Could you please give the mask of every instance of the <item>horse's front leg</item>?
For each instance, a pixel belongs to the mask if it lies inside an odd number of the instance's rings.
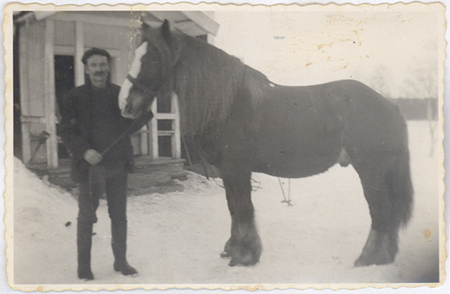
[[[224,184],[226,191],[227,200],[232,222],[231,229],[231,236],[225,246],[225,251],[220,255],[223,257],[231,257],[230,266],[241,265],[246,266],[255,264],[259,261],[262,249],[262,244],[256,228],[254,217],[254,209],[251,200],[251,172],[241,172],[234,170],[222,174]]]

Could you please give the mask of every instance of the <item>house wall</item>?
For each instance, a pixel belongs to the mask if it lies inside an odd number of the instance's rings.
[[[20,57],[19,61],[21,92],[20,100],[21,112],[21,125],[23,137],[22,139],[23,153],[23,159],[25,163],[29,162],[39,143],[37,139],[40,133],[46,129],[45,90],[45,66],[44,57],[45,45],[42,38],[45,34],[46,27],[45,22],[40,22],[27,25],[21,27],[19,43],[19,53]],[[35,155],[33,162],[46,162],[46,157],[45,148],[41,147]]]
[[[21,27],[20,42],[20,52],[21,84],[23,87],[21,105],[22,111],[22,115],[28,115],[45,117],[45,104],[43,99],[45,92],[45,78],[43,74],[44,70],[44,46],[43,37],[45,34],[45,22],[40,22],[29,25]]]

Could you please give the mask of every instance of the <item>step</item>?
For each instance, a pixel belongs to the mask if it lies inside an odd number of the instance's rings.
[[[174,192],[181,192],[185,189],[184,188],[183,186],[172,181],[168,182],[170,183],[156,185],[154,186],[136,189],[129,189],[128,194],[128,196],[139,196],[157,193],[162,194],[164,194]]]
[[[180,173],[185,173],[184,169],[184,165],[185,159],[166,159],[164,158],[153,161],[148,157],[139,157],[139,159],[135,160],[135,173],[148,173],[159,172],[161,171],[170,173],[174,178],[178,178]]]
[[[151,156],[150,156],[144,155],[146,156],[139,156],[135,158],[135,164],[136,168],[142,167],[145,166],[149,166],[170,165],[175,165],[180,163],[184,165],[185,159],[175,159],[168,157],[161,157],[155,160],[151,159]]]
[[[177,164],[166,165],[148,166],[143,166],[135,167],[134,172],[137,173],[151,173],[161,171],[172,173],[177,173],[178,171],[182,171],[184,170],[184,166],[181,162]]]
[[[143,188],[145,187],[154,186],[160,184],[164,184],[169,183],[172,179],[170,173],[166,172],[155,172],[151,173],[147,173],[149,174],[142,173],[136,174],[138,173],[131,174],[129,175],[128,182],[128,188],[131,189]]]

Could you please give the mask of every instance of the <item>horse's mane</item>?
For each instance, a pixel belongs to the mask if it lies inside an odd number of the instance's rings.
[[[264,92],[264,88],[268,87],[269,82],[263,74],[243,64],[240,60],[209,44],[202,40],[178,33],[177,37],[181,38],[179,44],[180,48],[179,59],[175,68],[175,77],[173,86],[179,98],[180,109],[182,114],[182,123],[184,131],[191,132],[201,132],[208,128],[214,127],[228,118],[235,99],[249,99],[250,105],[255,105]],[[247,95],[239,95],[243,91],[247,91]]]

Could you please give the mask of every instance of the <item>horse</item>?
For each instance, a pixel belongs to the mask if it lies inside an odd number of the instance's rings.
[[[352,165],[359,176],[370,212],[371,224],[367,241],[353,266],[382,265],[392,263],[398,251],[399,230],[405,227],[411,218],[413,202],[413,188],[410,171],[407,125],[397,106],[363,83],[353,80],[343,80],[309,86],[284,86],[273,83],[262,73],[246,65],[238,59],[200,39],[189,36],[177,30],[166,19],[160,27],[154,28],[144,24],[142,28],[142,41],[137,49],[127,78],[123,83],[119,97],[119,104],[123,116],[134,120],[149,111],[154,97],[165,99],[175,92],[178,100],[182,135],[196,141],[205,160],[216,167],[223,181],[228,207],[231,217],[231,234],[220,256],[230,259],[229,265],[251,266],[259,262],[263,246],[256,227],[254,208],[251,198],[251,173],[258,172],[282,178],[301,178],[323,173],[335,164]]]

